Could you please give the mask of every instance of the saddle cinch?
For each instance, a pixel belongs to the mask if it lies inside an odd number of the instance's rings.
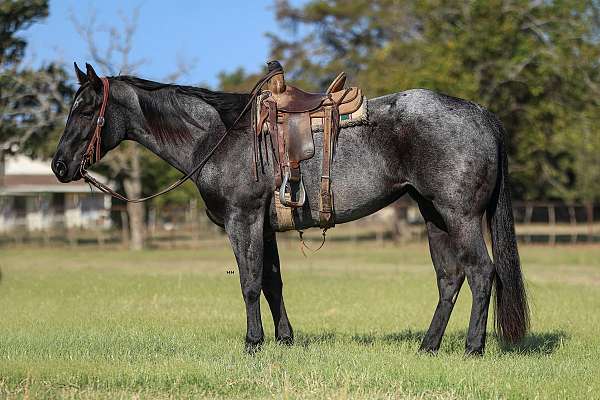
[[[322,128],[323,134],[322,161],[320,183],[320,227],[325,230],[335,225],[333,200],[331,192],[331,164],[340,126],[340,118],[347,119],[360,109],[364,101],[362,90],[356,87],[344,88],[346,76],[343,72],[336,77],[325,93],[310,93],[286,84],[282,65],[277,61],[268,62],[269,72],[279,71],[267,82],[267,89],[258,96],[254,117],[256,137],[269,136],[276,159],[273,163],[275,180],[275,202],[279,228],[282,230],[295,229],[291,210],[304,206],[306,195],[299,162],[315,157],[315,148],[313,134],[313,128]],[[254,148],[256,172],[260,150],[255,139]],[[298,187],[297,194],[293,195],[292,184]]]

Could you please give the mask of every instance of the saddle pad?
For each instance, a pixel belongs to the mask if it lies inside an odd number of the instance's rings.
[[[358,125],[368,122],[367,100],[364,96],[361,106],[354,112],[350,114],[340,114],[340,128]],[[311,125],[312,131],[323,131],[323,118],[311,118]]]

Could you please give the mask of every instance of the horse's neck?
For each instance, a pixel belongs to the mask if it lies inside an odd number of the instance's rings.
[[[205,148],[209,148],[218,138],[220,131],[224,129],[218,115],[215,109],[199,99],[192,99],[190,98],[186,100],[186,106],[190,115],[196,119],[206,129],[200,129],[194,126],[189,126],[191,135],[186,141],[170,141],[168,138],[162,141],[151,133],[147,131],[143,124],[133,131],[129,138],[139,143],[161,158],[172,166],[184,173],[191,171],[195,165],[195,152],[200,151]]]

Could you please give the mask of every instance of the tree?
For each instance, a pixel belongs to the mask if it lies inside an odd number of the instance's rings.
[[[291,6],[288,1],[279,0],[276,8],[277,18],[290,33],[304,32],[293,40],[284,40],[271,34],[273,57],[283,59],[291,77],[322,88],[339,70],[346,70],[372,96],[418,87],[424,87],[476,101],[498,114],[509,134],[510,165],[517,198],[600,199],[600,185],[589,186],[598,176],[589,171],[600,170],[597,115],[600,81],[598,65],[600,60],[599,25],[600,4],[596,1],[569,0],[560,2],[547,2],[519,0],[461,1],[432,0],[421,2],[401,0],[314,0],[297,7]]]
[[[48,138],[57,136],[64,125],[64,120],[68,107],[68,102],[73,92],[68,84],[64,69],[56,64],[51,64],[36,70],[22,65],[27,43],[18,33],[26,29],[34,23],[48,16],[48,1],[37,0],[35,1],[5,1],[0,4],[0,113],[1,117],[0,132],[0,176],[4,176],[3,169],[5,154],[20,152],[35,156],[48,155],[52,150],[48,143],[56,143]]]
[[[48,5],[46,0],[34,0],[30,1],[16,0],[0,2],[0,68],[11,68],[22,61],[27,43],[23,38],[17,35],[17,33],[28,28],[34,23],[48,16]]]
[[[251,74],[247,73],[242,66],[230,73],[222,72],[218,74],[219,84],[219,89],[224,91],[242,93],[250,91],[261,76],[261,73]]]
[[[121,13],[121,23],[118,27],[113,25],[107,29],[101,29],[97,24],[95,10],[90,11],[89,19],[83,23],[73,16],[71,18],[78,32],[86,42],[93,62],[97,65],[107,74],[113,75],[122,74],[129,75],[134,74],[139,67],[144,64],[145,60],[132,58],[133,50],[133,39],[137,30],[140,7],[133,9],[130,18]],[[111,175],[120,178],[127,198],[139,198],[148,193],[144,193],[144,177],[148,175],[148,169],[143,167],[157,166],[156,156],[132,142],[124,142],[116,149],[106,155],[101,162],[108,170]],[[144,245],[145,203],[126,203],[130,235],[130,249],[139,251]],[[179,59],[178,70],[166,77],[169,81],[174,80],[188,71],[189,65]],[[158,169],[162,175],[177,176],[181,174],[169,167],[165,168],[164,163]],[[102,49],[97,42],[97,37],[102,34],[108,34],[108,45]],[[156,185],[148,185],[147,189],[153,190]],[[145,182],[157,182],[146,178]]]

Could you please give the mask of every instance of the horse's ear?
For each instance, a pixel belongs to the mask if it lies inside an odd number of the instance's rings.
[[[74,67],[79,84],[82,85],[88,81],[87,75],[81,70],[75,62],[74,63]]]
[[[87,63],[86,62],[87,76],[88,79],[95,91],[99,93],[103,86],[101,79],[98,76],[91,65]]]

